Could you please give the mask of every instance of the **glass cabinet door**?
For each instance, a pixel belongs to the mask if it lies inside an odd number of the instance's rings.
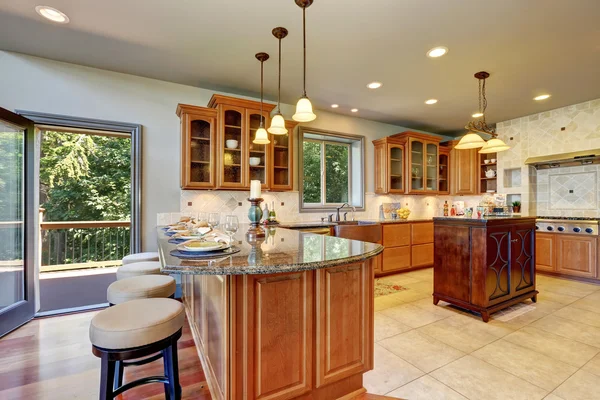
[[[444,193],[449,193],[450,189],[449,188],[449,182],[448,178],[449,176],[449,155],[440,153],[439,158],[438,175],[439,173],[439,184],[438,188],[439,192]]]
[[[247,164],[243,157],[245,145],[243,131],[243,122],[244,110],[240,108],[224,106],[222,114],[222,137],[223,141],[222,146],[223,155],[222,162],[222,169],[220,179],[220,183],[222,187],[244,187],[244,166]]]
[[[189,166],[190,170],[189,183],[194,186],[212,186],[212,171],[214,167],[213,154],[213,136],[212,132],[213,126],[213,121],[209,119],[200,116],[188,115],[189,142],[190,149]]]
[[[403,192],[404,190],[403,182],[404,178],[403,172],[404,164],[404,151],[402,146],[396,145],[388,145],[389,169],[389,192]]]
[[[434,143],[427,143],[426,146],[426,188],[424,188],[428,191],[438,191],[438,145]]]
[[[286,128],[288,129],[288,133],[284,135],[273,135],[271,136],[273,151],[273,176],[271,184],[271,188],[275,190],[292,190],[292,158],[293,154],[292,149],[292,140],[293,130],[296,124],[286,121]]]
[[[411,153],[410,155],[411,181],[410,191],[420,191],[424,190],[424,186],[425,184],[424,180],[425,174],[424,162],[426,157],[425,154],[425,146],[422,141],[414,140],[409,140]]]
[[[259,111],[248,110],[249,143],[249,179],[261,181],[263,189],[269,189],[268,174],[267,172],[269,144],[257,144],[253,143],[257,131],[260,126],[261,119],[261,115]],[[263,126],[266,130],[268,122],[267,115],[263,115]],[[273,141],[273,136],[269,135],[271,142]]]

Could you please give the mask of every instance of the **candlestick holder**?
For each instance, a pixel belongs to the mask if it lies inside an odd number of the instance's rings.
[[[249,198],[247,199],[251,204],[248,213],[249,218],[251,227],[249,229],[246,234],[247,237],[251,239],[256,238],[265,238],[265,232],[260,225],[260,222],[263,215],[260,204],[265,199],[259,198]]]

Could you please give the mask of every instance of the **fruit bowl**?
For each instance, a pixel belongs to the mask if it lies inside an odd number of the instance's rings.
[[[397,214],[399,218],[404,220],[408,219],[409,216],[411,212],[410,209],[406,208],[401,208],[397,210]]]

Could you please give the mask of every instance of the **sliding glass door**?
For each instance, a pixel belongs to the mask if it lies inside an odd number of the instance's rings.
[[[31,319],[35,311],[35,302],[33,253],[35,240],[34,221],[33,157],[34,153],[33,122],[0,107],[0,337]]]

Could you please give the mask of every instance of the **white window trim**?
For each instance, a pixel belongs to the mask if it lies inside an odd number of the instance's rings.
[[[298,159],[299,169],[298,167],[299,175],[298,179],[299,185],[299,196],[300,212],[315,212],[334,211],[344,203],[326,203],[326,186],[325,147],[327,144],[338,145],[346,145],[348,148],[348,155],[349,159],[348,168],[348,204],[357,204],[356,200],[360,201],[359,205],[355,206],[357,211],[364,211],[364,206],[365,202],[364,193],[365,178],[364,173],[365,168],[361,168],[362,176],[358,177],[362,179],[363,190],[361,191],[362,195],[360,199],[353,198],[352,193],[352,188],[353,182],[356,176],[352,174],[352,162],[353,162],[351,141],[360,143],[362,163],[365,163],[365,140],[364,136],[354,135],[334,132],[309,128],[299,127],[298,143],[299,155]],[[305,203],[303,198],[304,186],[304,180],[303,145],[304,141],[308,141],[318,143],[322,146],[321,157],[321,203]],[[322,139],[305,138],[305,134],[318,135],[324,136]],[[344,139],[338,141],[325,138],[327,137]]]

